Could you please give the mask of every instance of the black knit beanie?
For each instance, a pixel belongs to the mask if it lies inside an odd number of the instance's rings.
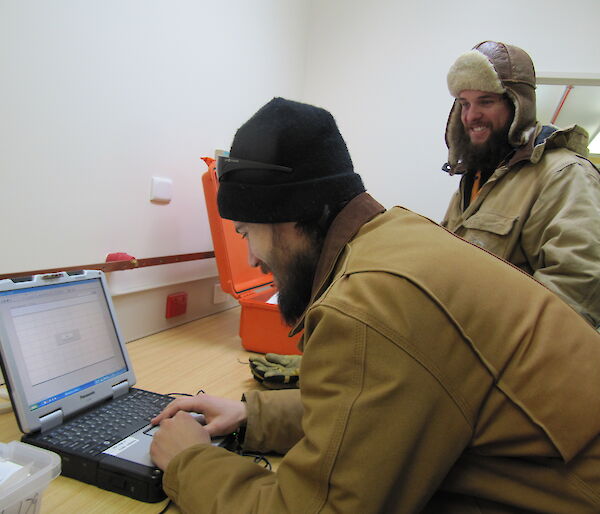
[[[221,176],[218,194],[218,204],[220,215],[225,219],[255,223],[275,223],[319,219],[324,213],[326,206],[335,206],[347,201],[365,191],[361,178],[354,170],[346,145],[331,114],[322,108],[281,98],[274,98],[260,109],[245,123],[237,131],[230,150],[230,159],[239,159],[242,166]],[[287,171],[263,169],[257,163],[286,167]],[[252,165],[244,168],[243,160],[254,161]]]

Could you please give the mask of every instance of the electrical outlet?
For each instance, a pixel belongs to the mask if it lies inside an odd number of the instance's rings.
[[[224,292],[221,287],[218,283],[214,285],[214,289],[213,302],[215,304],[222,303],[226,301],[230,298],[229,295]]]
[[[174,293],[167,296],[166,308],[166,312],[165,317],[169,318],[181,315],[186,313],[187,307],[187,293],[183,292]]]

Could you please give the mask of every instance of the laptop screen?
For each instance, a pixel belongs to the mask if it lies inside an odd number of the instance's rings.
[[[103,390],[102,384],[123,376],[129,369],[100,274],[87,272],[86,276],[77,279],[73,277],[48,283],[20,284],[14,289],[0,289],[0,333],[5,361],[18,389],[22,409],[31,413],[46,412],[74,401],[86,403],[86,395],[95,396],[88,401],[99,400],[98,390]]]
[[[106,304],[99,279],[89,279],[78,282],[50,285],[13,291],[0,292],[0,315],[10,334],[8,340],[12,343],[20,375],[23,379],[23,391],[31,411],[83,390],[126,371],[125,363]]]

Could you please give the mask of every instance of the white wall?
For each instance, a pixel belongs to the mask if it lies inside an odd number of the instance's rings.
[[[388,207],[399,203],[439,221],[443,216],[450,196],[457,186],[459,177],[450,177],[440,169],[447,156],[444,138],[445,125],[452,102],[446,87],[446,71],[457,57],[481,41],[489,39],[503,41],[520,46],[530,53],[538,71],[553,72],[596,73],[600,71],[598,52],[600,45],[600,2],[596,0],[529,0],[505,0],[494,4],[471,0],[456,2],[425,0],[414,2],[391,0],[313,0],[304,100],[326,107],[334,114],[349,147],[355,165],[371,193]]]
[[[0,0],[0,226],[0,273],[102,262],[110,252],[123,251],[139,258],[212,250],[200,178],[206,167],[199,157],[213,155],[215,148],[228,148],[236,129],[264,103],[276,94],[298,99],[303,84],[308,4],[300,0],[229,0],[225,2],[202,0],[109,0],[97,1],[65,0],[41,1]],[[111,286],[115,294],[217,274],[213,259],[111,274]],[[166,206],[149,202],[152,175],[173,179],[173,200]]]
[[[0,273],[101,262],[109,252],[125,251],[139,258],[212,250],[199,177],[206,167],[198,158],[230,145],[235,129],[274,95],[320,104],[334,114],[368,190],[387,206],[402,204],[439,221],[458,179],[439,171],[445,159],[444,128],[451,101],[445,85],[446,71],[457,56],[485,38],[519,44],[531,54],[540,72],[598,73],[600,1],[506,0],[491,7],[482,1],[314,0],[101,0],[0,0]],[[109,280],[120,310],[137,319],[139,326],[126,325],[132,338],[180,321],[164,320],[164,296],[178,283],[199,294],[189,302],[200,306],[194,317],[222,307],[211,304],[216,266],[209,260],[112,273]],[[173,200],[168,206],[149,203],[151,176],[170,177],[174,183]],[[138,290],[155,290],[154,296],[141,302]]]

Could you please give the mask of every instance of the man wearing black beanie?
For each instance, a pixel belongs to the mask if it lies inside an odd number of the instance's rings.
[[[289,231],[299,230],[307,239],[298,251],[292,252],[283,244],[273,244],[273,258],[268,265],[262,259],[250,265],[260,265],[265,273],[272,271],[279,291],[278,302],[283,319],[292,326],[301,315],[309,302],[315,270],[325,235],[332,220],[347,202],[365,191],[361,178],[354,170],[346,145],[331,114],[325,110],[306,104],[275,98],[263,107],[237,131],[230,151],[231,157],[220,157],[217,166],[220,182],[217,201],[222,218],[243,222],[242,229],[249,223],[255,225],[276,243]],[[373,215],[384,210],[372,200]],[[256,237],[255,241],[262,242],[264,238]],[[286,271],[277,273],[283,265]]]
[[[375,513],[426,512],[600,512],[600,373],[600,336],[572,308],[523,272],[454,235],[429,220],[400,207],[386,210],[366,193],[331,114],[317,107],[277,98],[268,103],[237,131],[229,157],[218,161],[220,211],[248,241],[250,264],[272,271],[280,289],[282,313],[295,333],[304,328],[301,389],[248,392],[240,402],[203,395],[176,400],[152,422],[161,424],[150,451],[155,462],[164,471],[163,488],[184,512],[266,513],[313,512]],[[275,473],[210,444],[210,436],[242,432],[244,450],[286,453]],[[202,412],[208,424],[201,426],[186,411]]]

